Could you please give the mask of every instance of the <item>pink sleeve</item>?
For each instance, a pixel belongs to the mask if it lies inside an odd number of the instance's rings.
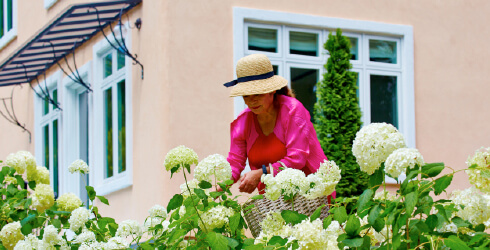
[[[247,150],[245,137],[244,132],[245,128],[243,127],[245,124],[237,120],[232,122],[230,131],[231,137],[231,141],[230,150],[227,159],[231,166],[232,172],[232,178],[236,183],[240,177],[241,173],[245,167],[247,156],[246,150]]]
[[[308,134],[310,131],[307,121],[303,118],[295,116],[292,116],[286,127],[284,128],[285,144],[287,151],[286,156],[282,159],[280,161],[290,168],[301,169],[306,166],[306,160],[310,152],[309,147]],[[274,176],[279,172],[279,167],[283,166],[278,162],[271,165],[274,169]]]

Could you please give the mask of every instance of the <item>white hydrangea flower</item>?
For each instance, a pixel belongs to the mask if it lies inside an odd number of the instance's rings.
[[[397,149],[407,147],[403,136],[393,125],[384,123],[372,123],[363,127],[361,130],[357,132],[356,137],[353,143],[352,151],[359,165],[361,170],[371,175],[379,168],[382,162],[385,162],[389,155]]]
[[[215,228],[220,228],[226,225],[228,225],[229,221],[229,217],[233,216],[235,213],[233,209],[220,205],[217,206],[212,208],[202,214],[201,217],[205,225],[205,227],[208,231],[212,231]],[[204,229],[203,225],[200,225],[202,229]],[[200,224],[203,222],[199,222]]]
[[[457,234],[458,232],[458,227],[454,223],[450,223],[444,222],[444,224],[439,228],[436,230],[440,233],[445,233],[449,232]]]
[[[85,228],[85,224],[89,219],[90,215],[90,211],[88,210],[84,207],[80,207],[74,210],[73,210],[71,215],[68,221],[70,225],[70,229],[73,231],[77,231],[81,228]]]
[[[305,173],[300,170],[291,168],[287,168],[279,172],[276,176],[276,184],[280,185],[283,195],[292,197],[297,194],[303,195],[309,188],[309,184],[306,179]]]
[[[49,171],[46,167],[42,166],[37,166],[35,169],[35,174],[33,177],[33,181],[37,182],[35,183],[38,184],[50,184],[50,180]]]
[[[200,162],[198,164],[194,171],[194,178],[200,181],[206,181],[212,183],[216,180],[216,182],[222,182],[231,179],[232,174],[230,165],[224,156],[218,154],[214,154],[207,157]],[[212,178],[213,175],[215,179]]]
[[[20,222],[15,222],[9,223],[3,227],[0,231],[0,238],[2,241],[3,246],[10,250],[14,248],[18,241],[23,240],[24,236],[21,231],[21,226]]]
[[[4,180],[6,184],[17,184],[17,178],[10,176],[6,176]]]
[[[124,238],[116,236],[109,239],[108,242],[103,245],[103,249],[125,249],[129,248],[129,243]]]
[[[265,184],[266,186],[265,193],[265,197],[270,200],[274,201],[278,199],[280,199],[279,198],[281,194],[281,186],[278,182],[277,184],[277,180],[272,174],[268,174],[266,175],[262,175],[261,180],[261,182]]]
[[[39,249],[38,247],[40,240],[35,235],[31,234],[27,235],[24,240],[22,240],[18,241],[18,242],[14,248],[14,250],[26,250]]]
[[[118,237],[122,237],[133,236],[138,237],[142,235],[142,229],[138,222],[134,220],[125,220],[119,224],[119,226],[116,232],[116,236]]]
[[[18,151],[16,154],[25,164],[27,174],[28,176],[30,172],[35,172],[37,164],[36,163],[35,157],[29,152],[27,151]]]
[[[314,186],[308,190],[304,196],[308,199],[313,199],[324,196],[329,195],[335,191],[335,187],[340,180],[341,176],[341,171],[337,164],[333,161],[329,161],[325,160],[324,162],[320,164],[320,169],[314,174],[310,174],[305,178],[311,187],[311,183],[314,183]]]
[[[54,193],[53,189],[50,185],[46,184],[37,184],[35,189],[31,197],[32,197],[32,206],[41,213],[45,210],[49,208],[54,205]]]
[[[89,172],[89,167],[87,164],[87,163],[80,159],[76,160],[68,167],[69,172],[73,174],[73,173],[88,174]]]
[[[301,223],[297,224],[293,227],[292,235],[298,242],[300,249],[326,249],[328,241],[328,236],[327,231],[323,229],[323,223],[321,219],[317,219],[312,222],[308,219],[304,219]]]
[[[89,244],[93,242],[96,242],[96,237],[94,232],[88,230],[84,230],[81,234],[75,236],[73,242],[73,243],[77,243],[82,244],[82,243]]]
[[[385,172],[391,176],[396,178],[401,174],[405,172],[407,168],[414,168],[415,165],[423,166],[425,163],[423,157],[417,149],[405,148],[401,148],[396,150],[391,154],[387,157],[385,164]]]
[[[167,212],[165,208],[165,207],[158,205],[154,205],[153,207],[149,209],[149,213],[151,218],[159,218],[162,220],[166,220],[167,216]]]
[[[488,201],[482,194],[478,192],[476,188],[472,187],[464,190],[455,190],[451,193],[450,197],[454,204],[464,206],[464,208],[460,210],[455,214],[465,220],[468,220],[471,224],[476,225],[484,223],[490,219],[490,208],[488,205]]]
[[[186,208],[183,204],[181,207],[180,205],[179,212],[179,216],[182,217],[186,214]]]
[[[395,201],[396,197],[397,196],[393,194],[388,191],[383,191],[385,190],[378,192],[376,192],[374,196],[374,200],[386,200],[384,199],[391,201]]]
[[[187,163],[189,165],[198,164],[198,157],[197,153],[193,150],[182,145],[179,146],[170,150],[167,154],[164,161],[164,165],[167,171],[172,171],[170,170],[176,167],[179,166],[178,170],[175,172],[179,172]]]
[[[468,173],[470,183],[481,191],[486,193],[490,193],[490,178],[485,177],[484,174],[488,176],[490,169],[490,147],[488,148],[482,148],[476,151],[474,155],[469,157],[466,163],[469,167],[476,164],[476,168],[466,170],[467,175]]]
[[[58,229],[52,225],[47,225],[49,226],[44,227],[43,240],[45,243],[51,246],[53,246],[59,244],[62,239],[60,235],[58,233]]]
[[[266,234],[273,234],[281,230],[286,224],[285,220],[281,217],[281,212],[277,211],[269,211],[266,215],[264,219],[260,223],[262,231]]]
[[[8,155],[5,160],[5,164],[15,169],[18,175],[19,174],[23,174],[26,170],[26,163],[24,159],[18,154],[14,153],[12,153]]]
[[[82,243],[78,249],[81,250],[103,250],[107,248],[104,248],[106,243],[102,242],[93,242],[89,243]]]
[[[258,238],[257,236],[253,244],[261,244],[259,243],[265,244],[274,236],[279,236],[283,238],[289,238],[289,240],[292,240],[291,236],[293,229],[290,225],[285,225],[285,226],[281,228],[281,229],[274,232],[270,233],[267,234],[263,231],[260,232]]]
[[[57,199],[57,201],[59,206],[62,211],[68,211],[70,212],[74,210],[82,205],[82,201],[81,200],[78,196],[73,193],[66,193],[62,195]]]
[[[338,241],[337,240],[340,235],[344,233],[338,221],[333,220],[330,224],[325,230],[327,234],[327,240],[328,240],[326,249],[339,249],[337,245],[338,243]]]
[[[199,181],[195,179],[191,179],[193,180],[187,182],[187,185],[184,183],[180,185],[181,193],[184,197],[184,199],[188,197],[190,195],[187,186],[188,186],[190,190],[194,193],[194,188],[199,188],[198,183],[199,185]]]

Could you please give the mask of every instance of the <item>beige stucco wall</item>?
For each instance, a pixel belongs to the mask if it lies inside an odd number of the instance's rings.
[[[140,66],[132,66],[133,126],[133,186],[108,195],[111,207],[101,206],[102,213],[120,220],[131,218],[142,222],[149,208],[155,204],[167,205],[169,199],[178,191],[183,178],[179,176],[169,179],[170,175],[163,170],[163,160],[168,150],[182,144],[192,148],[198,153],[200,159],[214,153],[226,155],[229,147],[229,124],[233,118],[233,100],[227,97],[228,91],[221,84],[233,78],[233,37],[232,10],[233,6],[351,19],[364,20],[412,26],[414,33],[415,125],[417,146],[427,162],[443,162],[456,169],[464,168],[466,158],[481,146],[490,146],[490,130],[485,127],[490,121],[487,109],[490,105],[490,99],[486,97],[490,90],[489,52],[485,47],[490,36],[490,30],[487,26],[490,2],[483,0],[466,1],[460,0],[439,1],[411,0],[334,1],[316,0],[301,1],[287,0],[254,1],[192,0],[144,0],[142,4],[131,11],[129,17],[132,22],[140,16],[143,23],[141,30],[132,29],[132,50],[145,67],[145,79],[140,80]],[[4,59],[70,3],[87,1],[73,1],[61,0],[46,12],[41,1],[19,1],[18,37],[0,53],[0,61]],[[29,144],[27,133],[0,118],[0,137],[4,142],[0,147],[0,158],[4,159],[7,154],[21,149],[34,151],[34,134]],[[26,84],[15,90],[15,110],[18,117],[32,133],[34,129],[33,93]],[[92,46],[103,38],[99,35],[87,43],[77,51],[77,64],[82,65],[92,59]],[[461,173],[455,179],[451,188],[462,188],[467,186],[466,175]],[[0,98],[10,94],[10,88],[0,88]]]

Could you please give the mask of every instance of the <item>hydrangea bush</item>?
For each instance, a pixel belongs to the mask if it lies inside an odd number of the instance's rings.
[[[96,199],[109,206],[108,199],[97,195],[92,186],[86,186],[90,204],[84,204],[72,193],[63,194],[55,201],[52,189],[46,181],[44,168],[36,166],[31,154],[24,151],[9,155],[0,172],[1,194],[3,198],[0,202],[0,249],[156,249],[489,249],[490,237],[485,231],[490,225],[489,172],[489,149],[481,149],[468,159],[466,171],[475,187],[453,191],[447,199],[436,199],[450,184],[455,173],[441,174],[445,167],[443,163],[425,163],[421,154],[415,149],[407,149],[402,135],[390,124],[372,124],[359,131],[353,146],[353,153],[362,169],[370,175],[368,188],[360,196],[337,198],[330,206],[330,216],[320,219],[321,206],[310,216],[293,211],[270,211],[260,224],[262,231],[256,239],[248,238],[245,231],[248,227],[243,214],[251,212],[250,207],[243,207],[229,189],[231,183],[231,168],[222,155],[212,155],[199,162],[197,154],[190,148],[179,146],[168,153],[164,162],[164,168],[173,174],[182,173],[187,181],[181,185],[181,193],[175,194],[166,207],[157,204],[150,208],[146,219],[141,223],[130,218],[118,223],[112,218],[102,216],[92,202]],[[341,177],[339,167],[334,161],[326,161],[321,164],[317,173],[306,176],[299,170],[285,168],[274,177],[270,175],[263,176],[262,180],[267,186],[266,199],[276,200],[281,196],[292,201],[297,194],[312,199],[331,194]],[[401,174],[406,175],[396,193],[387,192],[384,183],[385,174],[398,180]],[[89,168],[85,162],[75,161],[70,168],[74,174],[88,174]],[[251,199],[263,199],[263,195],[256,195]],[[193,164],[196,173],[190,178]],[[355,208],[347,211],[347,206]]]

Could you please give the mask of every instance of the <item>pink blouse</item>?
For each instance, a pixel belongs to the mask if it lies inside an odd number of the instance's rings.
[[[301,169],[307,167],[313,174],[317,171],[321,162],[327,159],[320,145],[315,131],[311,122],[309,113],[297,99],[281,95],[277,95],[278,101],[280,106],[275,128],[273,132],[282,143],[286,146],[287,152],[286,156],[280,161],[290,168]],[[231,142],[230,151],[227,159],[231,166],[232,170],[232,176],[235,182],[239,179],[241,173],[245,167],[247,158],[251,148],[258,136],[258,134],[254,127],[253,114],[251,110],[247,108],[231,123]],[[278,161],[272,164],[274,170],[274,175],[277,174],[282,166]]]

